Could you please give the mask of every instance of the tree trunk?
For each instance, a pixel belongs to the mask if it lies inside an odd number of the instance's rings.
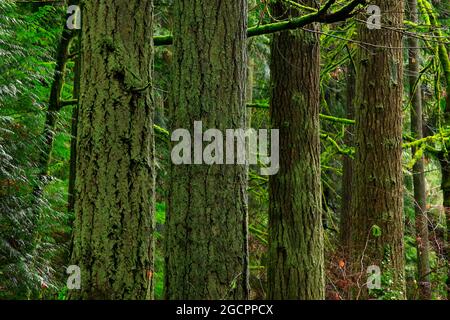
[[[81,290],[71,290],[72,299],[141,299],[151,296],[153,281],[154,182],[155,178],[153,120],[154,105],[148,88],[152,78],[151,68],[153,53],[152,31],[153,25],[153,0],[89,0],[83,2],[82,31],[82,45],[81,88],[77,143],[77,164],[76,171],[74,240],[72,262],[81,267]]]
[[[33,191],[36,198],[36,204],[41,199],[44,187],[48,179],[48,173],[55,134],[55,129],[59,112],[61,109],[61,93],[64,85],[64,81],[66,73],[66,66],[68,58],[70,44],[75,32],[64,27],[57,50],[56,63],[52,84],[50,90],[49,104],[46,113],[44,128],[42,135],[42,145],[40,149],[38,162],[39,174],[39,180]],[[73,1],[69,1],[70,5]]]
[[[166,241],[165,297],[169,299],[245,299],[248,295],[247,204],[247,166],[239,165],[171,164]],[[224,1],[204,0],[175,0],[173,79],[170,118],[171,131],[181,128],[189,130],[192,136],[194,121],[202,121],[204,129],[216,128],[225,134],[225,129],[246,128],[246,71],[247,61],[246,44],[247,0]]]
[[[382,29],[369,29],[364,22],[358,26],[359,41],[366,44],[359,48],[356,61],[357,75],[355,104],[356,110],[355,144],[357,148],[354,164],[354,190],[352,204],[352,222],[355,227],[352,237],[352,265],[355,272],[359,273],[356,298],[366,299],[370,297],[366,286],[368,266],[378,266],[385,280],[391,280],[390,284],[381,288],[403,300],[405,293],[404,271],[403,222],[402,146],[402,110],[403,76],[402,37],[401,33],[393,29],[403,27],[403,1],[393,0],[375,0],[371,4],[380,6]]]
[[[351,239],[350,238],[352,228],[351,215],[352,188],[353,170],[353,160],[349,155],[344,155],[343,160],[342,195],[340,225],[340,239],[341,245],[345,259],[347,259],[348,251]],[[355,67],[352,61],[348,64],[347,83],[347,88],[346,115],[348,119],[354,119],[354,102],[356,78],[355,77]],[[344,141],[347,146],[353,146],[354,126],[350,125],[346,127]]]
[[[414,200],[415,206],[416,236],[419,295],[420,300],[431,299],[430,271],[429,258],[428,221],[426,203],[426,184],[424,170],[424,161],[423,156],[418,159],[413,167]],[[423,138],[422,123],[422,102],[421,85],[419,81],[420,65],[420,57],[419,40],[414,36],[408,38],[409,50],[409,63],[408,68],[410,92],[412,105],[411,110],[411,134],[414,139],[418,140]],[[409,20],[415,23],[419,23],[417,7],[417,0],[409,0]],[[412,148],[413,155],[417,152],[416,148]]]
[[[280,169],[277,175],[271,176],[269,182],[269,241],[268,274],[268,299],[295,299],[308,300],[325,298],[323,227],[322,222],[319,117],[320,89],[320,55],[319,38],[317,34],[299,30],[297,31],[284,31],[273,36],[271,66],[272,90],[270,107],[272,127],[280,130]],[[273,14],[278,19],[290,17],[284,5],[278,3],[273,5]],[[309,28],[318,29],[318,25],[314,25]]]

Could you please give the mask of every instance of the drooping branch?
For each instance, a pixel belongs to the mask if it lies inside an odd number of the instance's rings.
[[[355,151],[354,148],[346,147],[348,148],[344,147],[344,148],[339,145],[337,141],[334,140],[331,136],[327,134],[321,133],[320,136],[320,138],[331,143],[331,144],[337,151],[337,153],[343,155],[353,158],[354,156]]]
[[[297,17],[289,20],[278,22],[252,27],[247,30],[247,36],[251,37],[274,33],[287,30],[292,30],[301,28],[309,24],[317,22],[320,23],[333,23],[346,20],[354,16],[356,13],[355,9],[360,5],[365,5],[367,0],[354,0],[335,12],[331,13],[327,13],[329,9],[337,0],[330,0],[316,12]],[[155,46],[171,45],[173,40],[172,35],[166,35],[164,36],[157,36],[153,38]]]
[[[323,120],[331,122],[340,123],[348,125],[353,125],[355,124],[355,120],[343,118],[340,118],[332,116],[321,114],[319,115],[322,121]]]

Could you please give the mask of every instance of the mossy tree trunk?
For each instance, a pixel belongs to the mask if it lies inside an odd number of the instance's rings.
[[[423,300],[431,298],[429,254],[428,224],[426,200],[426,185],[424,169],[424,160],[422,155],[416,162],[413,167],[413,175],[414,193],[416,232],[417,262],[418,272],[419,298]],[[422,103],[422,99],[421,84],[419,80],[420,66],[420,57],[419,40],[414,36],[408,38],[409,50],[409,60],[408,69],[410,93],[412,105],[411,106],[411,134],[414,139],[418,140],[423,138]],[[419,23],[417,4],[417,0],[409,0],[409,20],[415,23]],[[419,150],[412,148],[413,155]]]
[[[295,299],[308,300],[325,298],[323,225],[322,224],[319,114],[320,94],[320,55],[319,38],[316,33],[297,30],[295,31],[284,31],[273,36],[271,51],[271,79],[272,87],[270,108],[272,128],[280,130],[280,168],[279,173],[269,178],[269,240],[268,273],[268,299]],[[295,11],[291,12],[279,2],[273,5],[272,12],[276,18],[288,18],[290,14],[295,15]],[[318,24],[308,28],[318,29]]]
[[[373,265],[380,268],[383,277],[393,282],[383,290],[389,289],[397,293],[398,298],[404,298],[405,293],[404,270],[403,225],[403,181],[401,157],[402,153],[402,114],[403,76],[402,34],[394,29],[403,27],[403,1],[393,0],[374,0],[371,4],[380,6],[382,29],[369,29],[364,22],[358,25],[358,41],[367,44],[359,48],[356,60],[356,79],[355,118],[356,122],[355,133],[356,156],[354,163],[354,188],[352,204],[352,222],[354,226],[352,237],[351,259],[354,271],[359,274],[357,281],[358,291],[355,298],[365,299],[370,297],[366,285],[368,279],[367,268]]]
[[[340,240],[344,258],[348,259],[348,251],[350,243],[350,239],[352,226],[351,215],[352,188],[353,170],[353,159],[348,155],[344,155],[343,158],[342,194],[340,224]],[[356,78],[355,77],[355,68],[352,61],[348,64],[346,99],[346,115],[348,119],[354,119],[354,102]],[[354,146],[353,140],[354,132],[354,125],[348,125],[345,129],[345,134],[344,141],[347,146]]]
[[[170,177],[166,241],[165,297],[169,299],[242,299],[248,296],[247,206],[247,167],[243,165],[185,165],[171,164]],[[204,130],[214,128],[221,130],[246,128],[246,102],[247,62],[246,44],[247,0],[224,1],[206,0],[175,0],[174,5],[174,53],[172,69],[173,77],[170,117],[170,131],[181,128],[186,129],[194,136],[194,121],[202,121]]]
[[[82,3],[82,35],[81,46],[82,54],[80,103],[77,138],[77,160],[75,190],[75,219],[72,263],[81,267],[81,290],[70,291],[71,299],[143,299],[151,296],[153,267],[153,237],[154,223],[153,219],[155,171],[154,167],[153,102],[148,88],[152,77],[153,46],[152,42],[153,12],[153,0],[89,0]]]

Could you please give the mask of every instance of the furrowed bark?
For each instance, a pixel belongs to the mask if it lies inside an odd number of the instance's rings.
[[[355,135],[356,153],[353,178],[354,190],[352,204],[352,222],[355,227],[352,234],[351,261],[354,273],[360,274],[356,280],[356,298],[366,299],[371,296],[366,287],[368,266],[378,266],[385,280],[390,280],[391,284],[382,288],[384,293],[389,291],[399,299],[403,299],[405,295],[403,229],[403,181],[401,157],[402,153],[402,117],[403,71],[402,42],[402,34],[394,29],[403,27],[403,1],[393,0],[376,0],[371,3],[380,7],[382,13],[381,22],[384,28],[380,29],[369,29],[364,23],[358,26],[358,40],[369,45],[359,48],[356,60],[356,85],[355,112],[356,118]]]
[[[166,239],[165,298],[172,299],[245,299],[248,295],[247,209],[247,167],[243,165],[205,165],[171,164]],[[226,1],[200,0],[176,0],[174,8],[175,15],[174,36],[173,79],[171,102],[171,132],[179,128],[188,129],[193,138],[193,121],[202,121],[204,130],[215,128],[225,133],[225,129],[246,128],[246,103],[247,61],[246,44],[247,0]]]
[[[89,0],[83,2],[81,49],[81,86],[77,140],[77,159],[75,189],[75,215],[72,263],[81,267],[81,290],[70,290],[70,299],[139,299],[152,298],[153,276],[154,188],[155,180],[153,118],[154,105],[149,87],[152,77],[153,46],[152,42],[153,0]]]
[[[319,116],[320,94],[320,44],[318,34],[298,30],[294,31],[284,31],[274,35],[271,48],[272,52],[271,63],[272,90],[270,107],[272,128],[280,130],[280,171],[269,179],[269,238],[268,277],[268,299],[287,299],[316,300],[325,298],[324,251],[322,219]],[[275,3],[272,10],[275,17],[287,18],[286,7],[280,3]],[[318,24],[311,26],[318,31]]]

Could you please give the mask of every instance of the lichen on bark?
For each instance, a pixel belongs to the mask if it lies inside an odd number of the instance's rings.
[[[83,1],[83,23],[81,47],[81,89],[77,138],[77,158],[75,192],[75,214],[72,264],[81,266],[81,290],[72,290],[69,295],[73,299],[143,299],[152,297],[153,280],[154,182],[155,178],[154,155],[153,116],[154,106],[150,90],[146,88],[137,92],[129,85],[126,72],[130,71],[145,84],[152,80],[152,67],[153,47],[152,42],[153,0],[120,0],[112,2],[104,0]],[[126,52],[127,65],[123,61]]]

